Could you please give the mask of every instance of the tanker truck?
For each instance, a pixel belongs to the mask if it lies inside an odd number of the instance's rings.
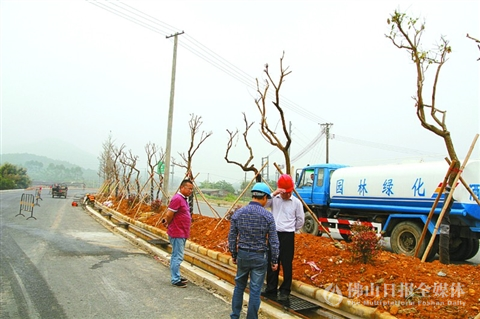
[[[430,221],[425,239],[421,242],[418,257],[422,257],[429,242],[446,198],[445,192],[439,194],[449,166],[446,162],[426,162],[424,163],[352,167],[336,164],[322,164],[310,165],[296,171],[296,192],[315,215],[321,226],[310,213],[306,212],[303,231],[315,235],[320,235],[326,232],[339,235],[347,241],[351,235],[350,225],[357,222],[367,224],[385,237],[390,237],[390,246],[393,252],[408,255],[414,254],[430,212],[437,196],[441,196]],[[453,194],[453,205],[450,212],[450,260],[455,261],[463,261],[474,257],[479,249],[480,227],[480,207],[472,193],[478,198],[480,191],[480,160],[472,160],[467,163],[461,176],[472,192],[468,191],[466,187],[459,181]],[[431,261],[438,250],[438,235],[434,243],[426,259]],[[443,230],[437,228],[437,235]]]

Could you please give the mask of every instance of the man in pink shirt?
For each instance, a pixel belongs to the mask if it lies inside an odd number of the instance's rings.
[[[185,178],[181,183],[179,191],[172,198],[168,207],[166,215],[162,222],[167,228],[167,232],[172,248],[172,252],[170,262],[171,281],[172,285],[181,288],[186,288],[188,280],[180,276],[180,265],[183,260],[186,241],[190,235],[191,218],[188,198],[193,192],[193,182]]]

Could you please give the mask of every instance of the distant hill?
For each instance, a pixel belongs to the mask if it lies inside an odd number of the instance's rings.
[[[28,153],[15,153],[13,154],[0,154],[0,165],[7,163],[27,168],[27,173],[34,183],[39,182],[52,182],[52,178],[56,182],[73,182],[73,180],[65,180],[62,178],[56,178],[51,176],[45,169],[51,164],[58,166],[62,166],[66,169],[70,169],[81,168],[81,177],[75,178],[75,182],[83,182],[90,186],[98,186],[99,182],[99,178],[96,170],[81,167],[81,166],[65,161],[52,159],[47,157]],[[26,163],[37,162],[42,164],[43,168],[37,170]]]
[[[56,138],[46,138],[39,141],[28,143],[8,143],[4,141],[2,145],[2,156],[13,154],[35,154],[38,156],[42,156],[51,160],[71,163],[72,164],[87,169],[98,170],[99,162],[97,156],[96,156],[84,151],[73,144]]]
[[[49,158],[45,156],[41,156],[33,154],[25,153],[16,153],[12,154],[0,154],[0,166],[7,162],[12,164],[17,165],[24,167],[26,162],[31,161],[37,161],[41,163],[46,167],[50,164],[59,165],[63,165],[67,168],[77,167],[75,166],[81,167],[81,166],[73,164],[69,162],[61,160],[56,160]]]

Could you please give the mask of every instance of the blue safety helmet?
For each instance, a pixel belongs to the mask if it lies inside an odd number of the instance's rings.
[[[267,198],[271,198],[271,193],[270,189],[267,184],[259,182],[260,183],[256,183],[252,188],[252,196],[255,196],[262,197],[267,194]]]

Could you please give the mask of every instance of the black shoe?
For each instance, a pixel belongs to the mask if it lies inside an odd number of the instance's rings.
[[[280,293],[277,299],[279,301],[287,301],[289,299],[289,295],[284,293]]]
[[[261,296],[266,297],[264,298],[275,299],[277,298],[277,291],[268,291],[264,290],[261,292]]]
[[[180,288],[186,288],[187,286],[187,284],[181,281],[178,281],[180,282],[174,283],[172,285],[177,287]]]
[[[184,283],[188,283],[188,279],[183,277],[181,277],[180,282]]]

